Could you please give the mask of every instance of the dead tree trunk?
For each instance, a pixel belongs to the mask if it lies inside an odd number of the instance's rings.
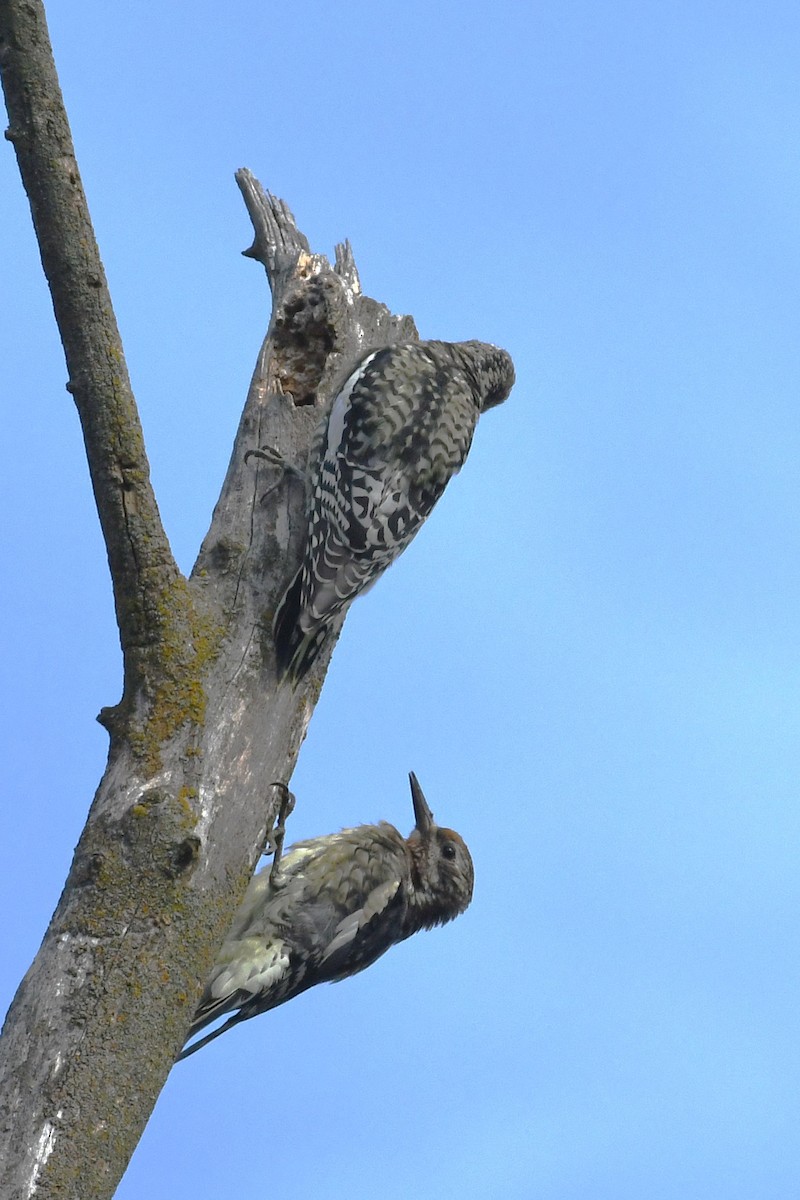
[[[270,783],[289,779],[327,667],[327,651],[296,690],[276,681],[271,640],[271,617],[283,586],[296,567],[303,524],[303,489],[295,477],[246,454],[266,444],[293,464],[303,465],[313,430],[333,387],[360,354],[416,334],[412,322],[363,297],[349,246],[338,248],[334,265],[310,251],[286,204],[265,193],[247,170],[236,176],[256,231],[249,255],[263,264],[272,290],[273,313],[247,398],[221,494],[191,577],[185,579],[175,564],[151,487],[143,438],[102,266],[94,238],[39,0],[0,0],[0,67],[15,147],[65,351],[70,390],[80,415],[96,502],[108,553],[125,668],[122,701],[100,715],[110,735],[110,755],[52,923],[8,1013],[0,1044],[0,1195],[101,1199],[113,1195],[184,1038],[203,981],[275,819],[279,796]]]

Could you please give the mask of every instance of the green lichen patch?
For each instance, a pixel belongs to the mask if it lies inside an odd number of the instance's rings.
[[[191,598],[186,580],[181,577],[172,583],[162,596],[158,613],[161,636],[149,664],[148,674],[153,682],[146,689],[150,694],[146,720],[141,725],[127,730],[130,744],[146,773],[154,774],[160,769],[163,747],[188,725],[201,729],[205,723],[207,698],[205,685],[208,669],[219,653],[225,632],[223,624],[198,610]],[[198,746],[190,741],[185,753],[199,753]]]

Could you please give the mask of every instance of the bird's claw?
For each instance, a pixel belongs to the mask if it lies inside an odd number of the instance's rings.
[[[268,446],[252,448],[247,451],[244,456],[244,462],[247,463],[251,457],[262,459],[277,467],[291,469],[289,465],[278,450]]]
[[[247,450],[243,458],[246,465],[251,457],[264,460],[271,466],[278,468],[281,472],[279,478],[267,488],[260,498],[260,503],[264,502],[269,495],[280,485],[285,475],[305,481],[305,472],[285,459],[279,451],[268,446]]]
[[[274,887],[280,886],[279,873],[279,866],[282,854],[285,835],[285,823],[295,806],[295,796],[283,781],[274,781],[271,786],[279,790],[282,796],[275,824],[266,836],[265,851],[273,853],[273,860],[270,872],[270,885]]]

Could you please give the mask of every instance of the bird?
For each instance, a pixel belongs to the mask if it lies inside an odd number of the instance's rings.
[[[467,457],[479,415],[507,399],[516,377],[509,353],[479,340],[454,343],[431,340],[393,344],[368,354],[351,373],[328,407],[310,447],[306,479],[306,528],[301,563],[277,607],[273,624],[277,672],[297,683],[308,671],[342,615],[355,597],[369,589],[412,540]]]
[[[277,1007],[319,983],[340,981],[368,967],[394,945],[423,930],[447,923],[466,910],[473,895],[474,872],[471,854],[459,833],[437,825],[414,772],[409,777],[416,825],[406,839],[391,823],[367,824],[296,843],[282,857],[276,874],[268,865],[253,877],[206,983],[178,1061],[183,1060],[237,1024]],[[189,1045],[189,1041],[208,1025],[227,1013],[233,1013],[223,1025]]]

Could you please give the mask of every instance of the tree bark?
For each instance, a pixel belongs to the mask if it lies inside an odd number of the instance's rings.
[[[417,336],[412,321],[363,296],[350,246],[338,247],[334,265],[311,251],[286,204],[265,192],[247,170],[236,175],[256,232],[249,255],[264,265],[272,291],[273,313],[247,398],[222,491],[190,578],[176,567],[151,488],[143,436],[79,175],[40,0],[0,0],[0,69],[10,121],[7,135],[16,151],[66,356],[69,384],[80,416],[96,501],[108,554],[124,660],[123,699],[100,715],[110,735],[109,758],[52,922],[9,1010],[0,1040],[0,1196],[104,1199],[113,1195],[185,1036],[201,987],[275,820],[280,794],[271,783],[289,779],[325,674],[329,648],[297,688],[276,681],[271,635],[273,609],[298,563],[304,521],[304,488],[295,475],[247,454],[265,445],[301,469],[322,409],[357,358],[388,343]]]

